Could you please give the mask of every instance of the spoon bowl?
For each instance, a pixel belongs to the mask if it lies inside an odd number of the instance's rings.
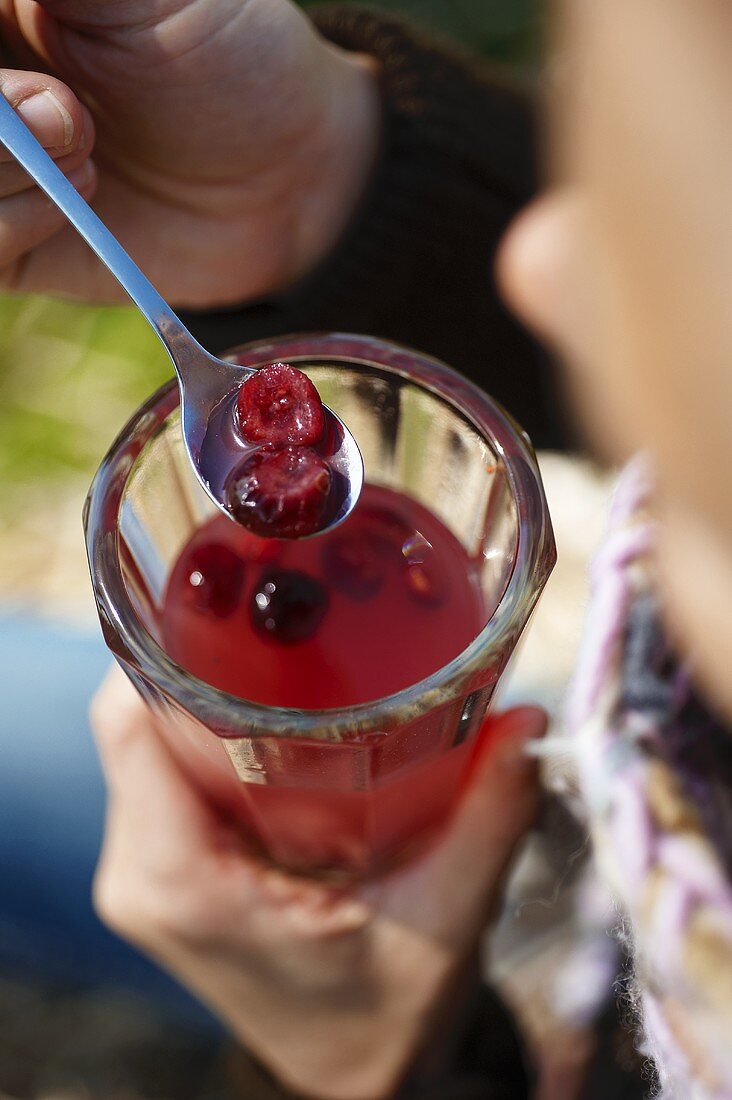
[[[232,430],[237,390],[255,370],[213,356],[199,344],[101,220],[71,184],[4,97],[0,93],[0,141],[67,218],[117,280],[152,327],[169,354],[179,382],[182,432],[186,449],[196,475],[211,500],[229,516],[223,488],[244,447]],[[324,445],[317,449],[330,464],[337,496],[323,531],[341,522],[349,515],[359,498],[364,476],[363,460],[355,439],[337,415],[325,406],[326,426]],[[228,426],[220,418],[224,409],[231,413]]]
[[[178,321],[186,339],[179,341],[177,332],[171,331],[163,341],[176,367],[181,393],[181,426],[186,448],[197,475],[210,498],[223,510],[229,512],[225,505],[227,477],[249,448],[234,431],[236,398],[240,387],[256,370],[209,355]],[[324,439],[317,449],[330,465],[338,490],[336,507],[329,517],[327,529],[342,523],[352,511],[359,498],[364,478],[363,460],[355,439],[338,415],[324,405],[326,424]]]

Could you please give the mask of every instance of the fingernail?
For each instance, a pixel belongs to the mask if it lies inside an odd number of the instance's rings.
[[[74,128],[72,116],[52,92],[45,90],[22,101],[17,108],[18,112],[46,148],[62,148],[70,145],[73,138]]]
[[[91,182],[94,172],[93,166],[91,161],[87,159],[84,164],[69,174],[67,178],[77,190],[82,190]]]

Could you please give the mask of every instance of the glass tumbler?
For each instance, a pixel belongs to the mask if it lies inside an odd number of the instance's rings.
[[[485,626],[463,652],[428,678],[390,696],[351,707],[310,711],[259,705],[228,694],[200,680],[174,662],[160,645],[159,625],[167,579],[183,546],[215,510],[192,473],[182,441],[177,384],[163,386],[132,418],[113,445],[95,477],[84,512],[87,547],[97,606],[106,644],[154,712],[161,736],[202,793],[239,824],[244,840],[256,854],[291,872],[325,876],[363,877],[381,871],[424,847],[440,828],[460,797],[490,699],[555,563],[555,544],[537,463],[528,438],[494,401],[444,364],[413,351],[367,337],[333,334],[292,336],[235,349],[228,357],[252,367],[279,360],[295,364],[312,378],[324,400],[347,423],[362,449],[367,482],[402,492],[429,509],[459,539],[478,568],[486,610]]]

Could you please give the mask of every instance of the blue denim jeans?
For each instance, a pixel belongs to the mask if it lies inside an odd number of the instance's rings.
[[[86,716],[90,699],[111,661],[98,631],[85,633],[20,614],[0,615],[0,971],[7,976],[77,989],[106,987],[151,998],[167,1013],[203,1027],[213,1026],[209,1015],[169,977],[108,931],[96,917],[91,904],[91,885],[102,834],[105,797],[103,780]]]

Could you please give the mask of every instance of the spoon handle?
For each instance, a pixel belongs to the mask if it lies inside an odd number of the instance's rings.
[[[149,322],[167,349],[178,371],[175,350],[180,337],[182,343],[194,343],[193,338],[158,292],[46,152],[2,94],[0,92],[0,140],[31,177],[64,214],[118,281]]]

